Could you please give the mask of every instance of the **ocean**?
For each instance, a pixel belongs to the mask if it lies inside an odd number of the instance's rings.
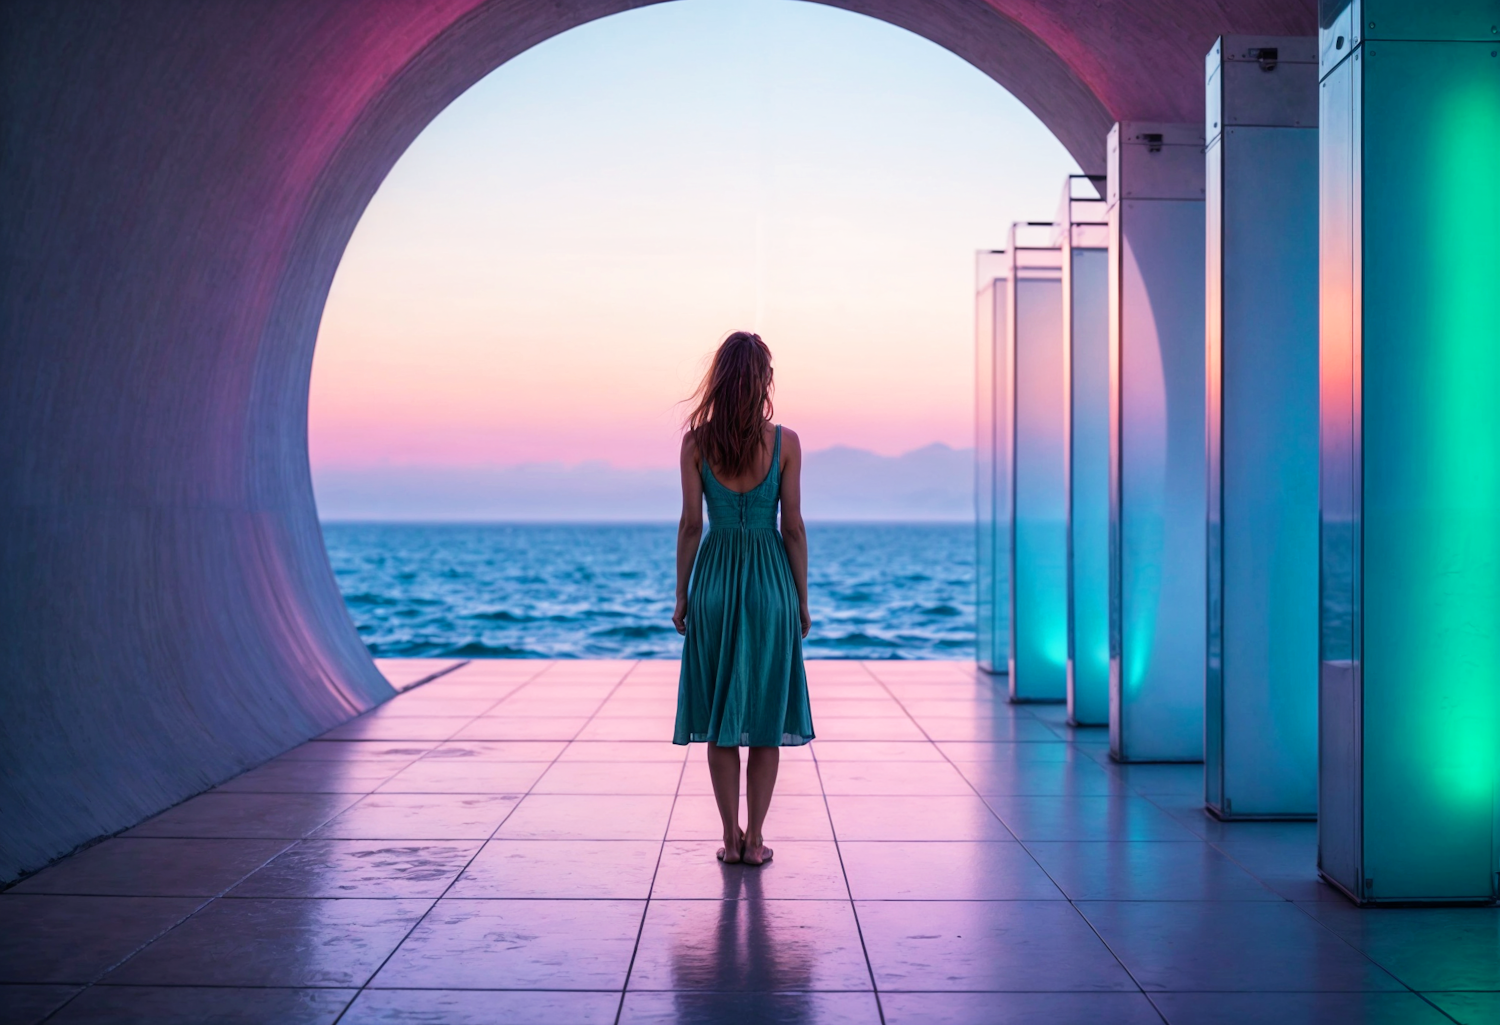
[[[675,524],[390,524],[329,522],[322,525],[328,554],[351,618],[373,657],[677,658],[682,644],[670,621],[673,607]],[[975,628],[974,529],[971,524],[810,523],[809,588],[813,629],[803,648],[807,658],[892,659],[960,659],[973,657]]]

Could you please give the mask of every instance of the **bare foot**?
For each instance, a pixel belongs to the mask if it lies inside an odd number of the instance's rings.
[[[718,849],[717,856],[718,860],[726,864],[732,864],[741,862],[743,857],[745,837],[743,831],[737,830],[737,834],[733,841],[726,839],[726,846]]]
[[[746,836],[744,840],[744,845],[741,859],[744,864],[751,866],[759,866],[772,860],[774,853],[772,849],[764,845],[763,839],[753,842]]]

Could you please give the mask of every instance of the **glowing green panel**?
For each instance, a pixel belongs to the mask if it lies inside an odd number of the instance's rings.
[[[1067,380],[1060,272],[1051,266],[1032,278],[1018,277],[1011,282],[1014,299],[1014,524],[1011,695],[1016,700],[1062,701],[1066,698],[1068,633],[1067,610]]]
[[[1493,178],[1500,161],[1500,62],[1489,44],[1382,42],[1367,43],[1363,53],[1363,337],[1362,341],[1364,896],[1376,900],[1482,899],[1494,891],[1494,808],[1500,725],[1500,195]]]

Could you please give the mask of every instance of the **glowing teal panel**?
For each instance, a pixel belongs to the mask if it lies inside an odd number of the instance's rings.
[[[1046,273],[1016,269],[1012,280],[1014,380],[1014,537],[1010,697],[1014,700],[1062,701],[1066,699],[1067,645],[1067,398],[1061,279],[1056,268]]]
[[[1366,42],[1355,88],[1362,89],[1362,336],[1358,350],[1362,410],[1363,870],[1365,899],[1384,901],[1488,898],[1495,892],[1495,792],[1500,730],[1500,197],[1493,180],[1500,158],[1500,62],[1491,43],[1412,43]]]
[[[1071,659],[1068,699],[1070,720],[1079,725],[1107,725],[1109,720],[1109,417],[1108,329],[1108,250],[1070,247],[1067,286],[1071,402],[1069,519],[1070,573],[1069,590],[1072,620]]]
[[[1209,805],[1223,817],[1313,817],[1317,812],[1318,364],[1318,137],[1316,128],[1228,127],[1209,149],[1209,268],[1218,270],[1209,287],[1209,380],[1210,552],[1208,721],[1206,759]]]
[[[1204,713],[1206,528],[1204,298],[1204,203],[1200,200],[1123,200],[1111,207],[1112,269],[1111,384],[1115,408],[1112,426],[1116,481],[1112,488],[1112,527],[1118,606],[1112,614],[1111,751],[1117,759],[1129,761],[1202,761]]]

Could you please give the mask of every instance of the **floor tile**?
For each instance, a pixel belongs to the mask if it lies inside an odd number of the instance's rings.
[[[1223,821],[1211,814],[1206,808],[1202,794],[1186,795],[1155,794],[1144,796],[1197,836],[1210,841],[1231,840],[1299,840],[1316,844],[1317,828],[1314,821]]]
[[[853,897],[866,900],[1061,900],[1064,896],[1023,846],[1013,841],[843,842],[839,844]]]
[[[1032,719],[1006,715],[994,716],[978,714],[967,716],[946,717],[928,716],[917,717],[916,721],[926,735],[935,742],[967,741],[976,742],[1001,741],[1062,744],[1060,738],[1043,724]]]
[[[582,795],[532,794],[526,798],[496,834],[496,839],[621,840],[661,840],[673,805],[672,795]]]
[[[1047,873],[1071,900],[1226,900],[1278,900],[1283,899],[1205,841],[1111,841],[1057,842],[1025,841],[1027,848]]]
[[[1013,763],[1018,762],[1067,762],[1079,758],[1072,746],[1062,743],[1013,742],[1007,741],[942,741],[935,744],[944,756],[956,763],[989,761]]]
[[[0,983],[86,983],[188,916],[204,902],[197,898],[25,895],[8,893],[0,896]]]
[[[1430,1002],[1435,1005],[1461,1025],[1491,1025],[1500,1020],[1500,992],[1429,992],[1422,995]]]
[[[688,745],[677,745],[664,741],[581,741],[570,743],[558,757],[558,761],[619,762],[660,761],[683,761],[689,750]],[[701,753],[695,752],[701,759]]]
[[[640,926],[644,902],[604,900],[484,900],[450,899],[442,900],[402,944],[371,985],[375,988],[617,990],[623,987]]]
[[[420,691],[405,695],[401,695],[365,713],[365,719],[381,719],[414,717],[419,718],[470,718],[482,715],[494,707],[499,699],[495,697],[443,697],[432,691],[418,699]]]
[[[1021,758],[976,762],[955,761],[955,767],[979,794],[986,796],[1024,795],[1058,797],[1124,795],[1130,792],[1123,783],[1090,760],[1077,758],[1064,761]]]
[[[732,992],[855,990],[870,988],[870,978],[851,907],[847,900],[654,900],[650,903],[630,979],[630,990],[682,990]]]
[[[380,717],[362,716],[323,734],[320,740],[435,741],[447,740],[471,721],[473,717]]]
[[[230,890],[230,897],[386,897],[433,898],[440,897],[482,846],[479,841],[304,840]]]
[[[394,761],[406,764],[438,746],[436,742],[370,741],[351,740],[341,741],[314,739],[286,752],[269,764],[288,761]]]
[[[673,734],[674,724],[671,717],[658,716],[652,717],[622,717],[598,716],[591,720],[577,735],[577,740],[588,741],[611,740],[670,740]]]
[[[1014,838],[981,798],[971,795],[965,796],[868,796],[830,795],[827,800],[839,841],[864,840],[1009,840]]]
[[[1162,1019],[1145,995],[1138,993],[903,993],[882,993],[885,1025],[1162,1025]]]
[[[683,766],[676,762],[559,762],[550,767],[533,788],[535,794],[571,793],[576,794],[656,795],[676,793]]]
[[[865,696],[853,697],[814,696],[810,702],[814,715],[832,718],[908,718],[908,712],[894,698]]]
[[[1076,905],[1146,991],[1199,992],[1243,992],[1269,988],[1307,992],[1399,989],[1401,983],[1290,902],[1170,902],[1085,902]]]
[[[490,716],[474,720],[453,733],[449,739],[460,741],[484,740],[489,741],[520,740],[540,740],[567,741],[573,739],[586,722],[587,718],[562,718]]]
[[[308,989],[174,986],[166,987],[101,985],[88,989],[51,1021],[63,1023],[102,1023],[149,1022],[153,1025],[201,1025],[210,1021],[216,1025],[323,1025],[335,1022],[357,992],[352,989]]]
[[[781,795],[773,799],[764,826],[766,839],[774,847],[776,842],[789,840],[833,840],[833,833],[824,799],[818,796]],[[682,795],[677,798],[667,838],[673,840],[721,840],[723,829],[714,799],[709,795]],[[741,826],[745,825],[745,808],[742,803],[740,811]]]
[[[620,1019],[621,1025],[722,1025],[727,1022],[746,1025],[879,1025],[880,1015],[873,992],[855,993],[822,992],[782,993],[725,993],[694,991],[668,992],[636,992],[626,994]]]
[[[105,980],[112,984],[179,986],[357,987],[367,980],[433,903],[429,900],[302,899],[221,899],[212,903],[112,972]]]
[[[1135,792],[1148,795],[1174,795],[1202,799],[1204,792],[1203,765],[1198,763],[1175,764],[1123,763],[1109,762],[1110,768]]]
[[[601,696],[593,696],[566,698],[542,694],[532,695],[517,693],[495,705],[486,713],[491,717],[586,718],[595,714],[603,703]]]
[[[644,899],[649,895],[661,848],[660,839],[652,840],[493,840],[487,843],[448,893],[453,898],[523,898]]]
[[[367,796],[319,828],[313,835],[319,838],[336,839],[434,840],[445,839],[486,840],[513,810],[519,800],[517,796],[472,794],[407,794],[393,793]]]
[[[1416,994],[1398,992],[1360,993],[1152,993],[1151,997],[1171,1025],[1328,1025],[1333,1022],[1362,1025],[1449,1025],[1449,1019]]]
[[[819,769],[824,791],[831,795],[932,795],[936,796],[973,795],[974,791],[965,778],[948,762],[914,762],[910,763],[830,761]]]
[[[0,1025],[35,1025],[81,990],[78,985],[46,985],[0,984]]]
[[[1348,903],[1345,896],[1320,879],[1317,867],[1317,842],[1270,840],[1266,841],[1222,841],[1213,843],[1215,847],[1283,898],[1300,901],[1326,900]]]
[[[398,760],[369,760],[273,761],[225,782],[216,788],[216,792],[301,793],[369,793],[399,771],[409,758]]]
[[[209,792],[190,799],[148,820],[123,835],[131,837],[228,838],[274,838],[299,839],[362,799],[356,794],[270,794]]]
[[[1301,905],[1310,915],[1418,991],[1459,990],[1500,991],[1500,907],[1446,908],[1358,908],[1346,901]]]
[[[1088,991],[1134,991],[1137,987],[1073,906],[1064,901],[861,901],[855,905],[878,987],[883,990]]]
[[[613,1025],[620,1000],[619,994],[607,992],[508,991],[466,990],[391,990],[365,989],[340,1021],[340,1025],[392,1025],[441,1023],[445,1025]]]
[[[517,795],[526,793],[549,767],[549,762],[487,761],[452,758],[424,758],[395,774],[378,788],[378,793],[456,793]]]
[[[661,851],[661,862],[651,894],[654,899],[830,899],[847,895],[838,847],[830,841],[778,841],[772,845],[774,859],[760,866],[720,863],[715,854],[723,845],[719,840],[692,841],[668,841]]]
[[[92,895],[205,897],[220,894],[285,850],[291,841],[255,839],[174,839],[115,837],[82,851],[15,885],[10,892]]]
[[[1016,836],[1023,841],[1154,840],[1194,841],[1200,839],[1145,798],[1127,796],[1073,796],[1066,800],[1043,796],[993,795],[985,799]]]
[[[927,761],[938,762],[945,761],[944,756],[933,743],[925,741],[884,741],[820,739],[813,743],[815,757],[821,762],[846,761]]]
[[[907,718],[814,718],[814,727],[818,737],[827,740],[875,740],[916,742],[928,739],[914,722]]]
[[[565,741],[451,741],[436,746],[425,756],[423,760],[550,762],[558,757],[567,745]]]

